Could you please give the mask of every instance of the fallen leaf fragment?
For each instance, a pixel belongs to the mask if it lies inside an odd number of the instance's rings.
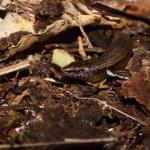
[[[3,21],[0,22],[0,38],[8,36],[12,33],[13,33],[21,31],[27,31],[33,33],[34,33],[33,24],[33,22],[23,19],[22,17],[15,13],[7,13],[7,14]]]
[[[75,61],[75,57],[74,59],[73,55],[69,54],[67,51],[60,49],[55,49],[53,53],[52,62],[53,64],[57,65],[62,68],[66,66]]]
[[[134,73],[130,79],[124,82],[123,83],[121,89],[121,94],[126,98],[134,98],[141,104],[143,104],[150,112],[150,70],[142,70],[139,72]]]
[[[150,52],[146,50],[142,49],[138,49],[140,50],[134,51],[134,54],[132,58],[130,70],[132,73],[137,72],[141,70],[150,70]]]
[[[132,1],[130,0],[126,0],[127,2],[127,7],[129,8],[128,11],[129,12],[136,14],[143,15],[144,16],[148,16],[150,12],[150,8],[149,10],[150,6],[149,0],[136,0]]]
[[[30,91],[26,90],[24,91],[23,91],[21,95],[17,96],[11,103],[11,106],[17,106],[25,96],[29,96],[29,92]]]
[[[8,47],[8,50],[4,52],[4,53],[0,59],[0,61],[6,60],[8,58],[14,55],[18,52],[20,52],[27,49],[33,44],[37,42],[41,42],[47,39],[48,38],[55,36],[62,32],[67,30],[68,29],[78,26],[76,22],[70,17],[68,15],[64,14],[61,20],[58,20],[51,24],[47,26],[47,27],[44,32],[36,34],[30,34],[22,37],[22,38],[18,43],[17,45],[14,45],[10,47]],[[94,16],[86,15],[81,15],[81,25],[83,26],[95,23],[95,21],[96,23],[98,18]]]
[[[105,0],[101,0],[101,4],[102,3],[110,7],[115,8],[120,10],[124,10],[126,6],[126,1],[122,0],[117,1],[119,0],[108,0],[110,1]]]

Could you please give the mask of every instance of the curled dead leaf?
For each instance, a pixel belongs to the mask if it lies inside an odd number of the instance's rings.
[[[134,54],[131,60],[131,66],[129,67],[132,74],[132,77],[128,80],[124,82],[123,83],[121,89],[121,94],[126,98],[135,98],[139,103],[144,105],[149,111],[150,109],[150,52],[144,49],[139,49],[135,51],[134,50]]]
[[[5,60],[10,57],[14,55],[18,52],[24,51],[25,50],[31,46],[33,44],[37,42],[40,42],[46,40],[47,38],[55,36],[64,31],[68,29],[73,27],[78,26],[77,22],[73,20],[72,19],[69,15],[64,14],[63,17],[63,19],[55,21],[55,22],[48,26],[47,27],[44,32],[40,33],[35,33],[24,36],[22,38],[18,43],[17,45],[14,45],[8,48],[8,51],[5,51],[3,55],[2,57],[1,55],[0,61]],[[98,18],[96,16],[86,15],[81,15],[80,18],[81,25],[84,26],[90,24],[96,23]]]

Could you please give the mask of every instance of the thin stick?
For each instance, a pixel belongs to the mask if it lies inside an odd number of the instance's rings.
[[[83,4],[81,0],[73,0],[74,5],[80,9],[80,10],[89,15],[96,15],[94,13],[98,12],[94,10],[89,10],[87,6],[84,4]]]
[[[64,145],[77,144],[81,144],[94,143],[113,142],[117,141],[117,138],[110,137],[108,138],[99,138],[83,139],[74,139],[68,138],[70,139],[64,139],[64,141],[49,142],[45,142],[31,143],[15,144],[14,145],[6,144],[2,144],[0,145],[0,149],[4,149],[17,148],[24,148],[35,147],[33,148],[37,147],[48,146],[58,145],[62,145],[66,144]]]
[[[130,19],[137,21],[138,20],[147,24],[150,24],[150,20],[147,16],[147,18],[144,16],[139,15],[135,14],[132,14],[122,11],[119,10],[105,5],[100,2],[97,1],[92,4],[92,5],[95,9],[105,11],[114,15],[119,16]]]
[[[108,108],[114,110],[119,113],[137,122],[145,126],[147,126],[147,124],[141,120],[132,116],[131,116],[128,114],[110,105],[105,102],[107,101],[101,101],[100,99],[96,98],[90,98],[84,97],[80,97],[76,95],[75,95],[69,91],[64,91],[67,93],[78,99],[87,100],[93,100],[99,103],[99,104],[104,106],[104,108]]]
[[[83,43],[81,37],[79,35],[78,39],[79,51],[79,53],[83,59],[84,60],[86,60],[88,58],[85,52],[83,47]]]
[[[78,12],[72,3],[71,0],[66,0],[66,2],[67,2],[73,16],[74,16],[75,20],[77,23],[81,32],[86,40],[87,44],[89,48],[93,48],[93,47],[90,41],[83,28],[80,21],[79,13]]]
[[[23,61],[18,63],[4,68],[0,69],[0,76],[13,72],[20,70],[25,69],[30,66],[30,61],[29,60],[25,60]]]
[[[44,32],[40,33],[30,34],[23,37],[22,38],[18,44],[14,46],[10,47],[9,48],[9,52],[4,52],[4,55],[1,59],[0,57],[0,62],[9,58],[19,52],[21,52],[25,50],[29,50],[27,49],[32,45],[37,42],[41,42],[45,40],[49,37],[49,38],[57,35],[67,30],[68,29],[79,26],[78,25],[77,22],[73,20],[71,16],[65,13],[65,14],[62,15],[62,19],[58,20],[51,24],[47,26],[47,27]],[[98,19],[96,16],[86,15],[80,15],[80,22],[82,26],[83,26],[91,24],[96,23]],[[1,33],[0,35],[1,37]]]
[[[106,142],[110,142],[117,141],[117,138],[111,137],[107,138],[93,138],[87,139],[73,138],[65,138],[66,143],[67,142],[76,143],[82,143],[80,144],[85,143],[93,143]]]

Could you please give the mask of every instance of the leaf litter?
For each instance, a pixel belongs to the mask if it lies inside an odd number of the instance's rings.
[[[50,1],[46,0],[34,1],[15,0],[15,1],[0,2],[1,19],[0,24],[1,28],[0,33],[0,112],[0,149],[20,148],[27,149],[79,149],[83,148],[90,149],[127,149],[148,150],[150,147],[149,142],[150,108],[149,103],[150,79],[149,28],[149,12],[147,0],[142,1],[138,0],[133,1],[123,0],[108,1],[104,0],[100,3],[93,0],[76,0]],[[100,79],[93,83],[90,79],[93,78]],[[64,77],[63,73],[66,67],[68,69]],[[80,76],[86,76],[86,80]],[[127,42],[129,39],[131,44]]]

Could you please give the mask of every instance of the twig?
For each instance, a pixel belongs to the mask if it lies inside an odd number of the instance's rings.
[[[67,142],[76,143],[82,143],[80,144],[85,143],[93,143],[106,142],[110,142],[117,141],[117,138],[111,137],[107,138],[93,138],[87,139],[73,138],[65,138],[66,143]]]
[[[80,52],[79,51],[79,49],[75,47],[78,45],[74,46],[75,45],[72,46],[71,44],[71,46],[67,44],[61,44],[63,43],[59,44],[53,43],[51,44],[44,45],[46,46],[44,47],[48,50],[54,49],[57,48],[62,48],[67,50],[65,51],[68,51],[72,53]],[[84,51],[87,53],[93,52],[97,53],[101,53],[106,52],[104,51],[106,50],[101,47],[94,47],[91,49],[92,48],[88,48],[84,47]]]
[[[109,142],[113,142],[117,141],[117,138],[110,137],[108,138],[99,138],[83,139],[64,139],[64,141],[49,142],[45,142],[31,143],[15,144],[14,145],[6,144],[2,144],[0,145],[0,149],[4,149],[17,148],[24,148],[35,147],[33,148],[37,147],[40,147],[45,146],[62,145],[66,144],[64,145],[76,144],[80,144],[95,143],[100,143]]]
[[[100,99],[96,98],[90,98],[84,97],[80,97],[76,95],[75,95],[69,91],[64,91],[67,93],[70,95],[71,95],[76,98],[78,99],[87,100],[93,100],[97,102],[99,102],[97,103],[101,105],[105,108],[108,108],[114,110],[119,113],[137,122],[145,126],[147,126],[147,124],[141,120],[132,116],[131,116],[128,114],[110,105],[105,101],[101,101]]]
[[[4,68],[0,69],[0,76],[13,72],[20,70],[25,69],[30,66],[30,61],[29,60],[25,60],[23,61],[18,63]]]
[[[89,15],[95,15],[97,14],[94,14],[98,12],[94,10],[89,10],[89,8],[83,3],[81,2],[83,1],[77,0],[73,0],[74,5],[77,7],[79,8],[77,9],[79,9],[83,12]]]
[[[93,48],[93,47],[90,41],[83,28],[80,21],[79,13],[78,12],[72,3],[71,0],[66,0],[66,2],[67,2],[71,12],[74,17],[74,18],[78,25],[81,32],[86,40],[87,44],[89,48]]]
[[[62,19],[58,20],[51,24],[47,26],[47,27],[44,32],[40,33],[30,34],[23,37],[22,38],[18,44],[14,46],[10,47],[9,48],[9,53],[8,51],[4,52],[4,55],[1,59],[0,57],[0,62],[7,59],[12,56],[19,52],[26,50],[32,45],[37,42],[41,42],[45,40],[49,37],[49,38],[57,35],[67,30],[68,29],[75,27],[79,26],[78,25],[76,21],[72,19],[70,15],[66,14],[65,13],[62,17]],[[96,16],[86,15],[80,15],[80,22],[82,26],[88,25],[91,24],[96,23],[98,18]]]
[[[88,58],[85,52],[83,47],[83,43],[81,37],[79,35],[78,39],[79,51],[79,53],[83,59],[84,60],[86,60]]]
[[[121,11],[117,9],[107,6],[97,1],[98,2],[94,2],[92,5],[95,9],[105,11],[112,14],[126,18],[131,19],[137,21],[138,20],[147,24],[150,24],[150,19],[143,16],[138,15],[134,14],[130,14],[123,11]]]

